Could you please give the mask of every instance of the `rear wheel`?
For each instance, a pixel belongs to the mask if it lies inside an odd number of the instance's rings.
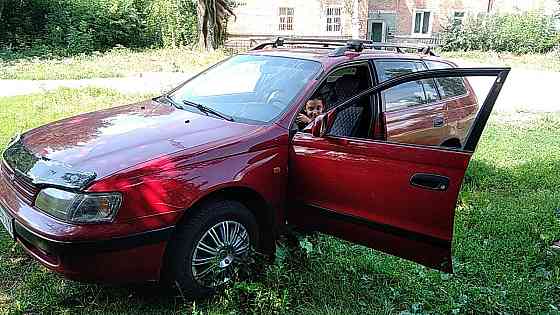
[[[166,265],[163,271],[165,280],[175,282],[186,296],[199,297],[214,293],[216,288],[237,278],[239,272],[249,260],[253,248],[257,246],[259,238],[257,221],[251,212],[241,203],[234,201],[216,201],[218,202],[207,203],[194,210],[194,215],[183,225],[179,227],[174,238],[170,243],[166,255]]]

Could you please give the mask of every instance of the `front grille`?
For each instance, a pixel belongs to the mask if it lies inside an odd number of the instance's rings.
[[[39,189],[33,184],[29,178],[18,173],[13,170],[3,161],[0,166],[0,173],[5,179],[14,189],[17,195],[25,202],[31,206],[34,202],[35,198],[39,191]]]

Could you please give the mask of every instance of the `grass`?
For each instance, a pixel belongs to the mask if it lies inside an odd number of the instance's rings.
[[[546,54],[533,54],[517,55],[510,53],[482,52],[483,51],[471,51],[463,52],[459,51],[457,52],[444,52],[440,54],[446,58],[451,58],[462,59],[470,61],[499,66],[507,66],[534,70],[553,71],[557,72],[560,71],[560,51],[553,52]]]
[[[0,56],[0,79],[52,80],[64,80],[95,78],[122,77],[136,75],[146,72],[195,72],[202,69],[223,59],[228,55],[222,51],[216,51],[211,53],[195,51],[189,48],[161,49],[151,49],[139,51],[134,51],[123,48],[117,48],[108,52],[65,58],[54,57],[40,58],[24,58],[14,59],[8,58],[6,54]]]
[[[48,271],[26,255],[20,247],[8,240],[5,233],[0,232],[0,314],[225,314],[250,313],[307,314],[527,314],[531,313],[558,314],[560,306],[560,254],[547,249],[551,242],[560,237],[560,114],[508,115],[493,116],[468,171],[457,208],[454,245],[454,275],[448,275],[378,252],[324,235],[308,237],[304,250],[291,247],[279,247],[277,262],[269,267],[263,275],[253,281],[229,287],[212,299],[195,303],[186,302],[174,292],[163,292],[157,287],[145,285],[131,286],[109,286],[82,284],[66,280]],[[0,99],[0,108],[18,116],[17,121],[27,121],[24,125],[29,127],[78,112],[104,107],[110,104],[131,102],[146,96],[125,96],[108,90],[85,89],[81,90],[58,90],[44,94]],[[5,114],[1,126],[0,137],[5,140],[18,125],[5,123]],[[30,111],[35,108],[56,107],[65,102],[70,110]]]

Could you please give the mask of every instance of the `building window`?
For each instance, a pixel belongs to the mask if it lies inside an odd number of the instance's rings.
[[[329,32],[340,32],[341,30],[341,12],[342,8],[340,7],[327,7],[326,14],[326,31]]]
[[[452,20],[454,25],[462,25],[463,21],[465,17],[465,12],[461,11],[456,11],[452,13],[454,14],[453,15]]]
[[[431,25],[432,13],[428,11],[415,11],[413,23],[413,27],[412,32],[414,34],[427,35],[431,33]]]
[[[279,31],[291,31],[293,30],[293,26],[294,8],[280,7],[279,10]]]

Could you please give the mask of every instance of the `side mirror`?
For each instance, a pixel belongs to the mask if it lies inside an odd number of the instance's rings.
[[[326,113],[321,115],[317,116],[315,120],[313,122],[311,128],[311,134],[315,137],[322,137],[325,135],[327,128],[327,117]]]

